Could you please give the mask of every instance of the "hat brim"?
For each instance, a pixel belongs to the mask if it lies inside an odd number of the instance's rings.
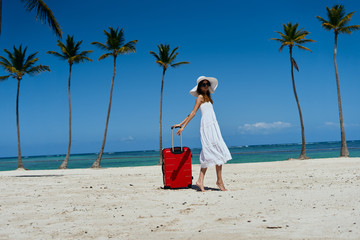
[[[192,96],[197,97],[198,95],[197,91],[198,85],[201,81],[206,80],[210,82],[211,86],[209,86],[209,91],[210,93],[214,93],[218,85],[218,80],[216,78],[210,77],[200,76],[197,80],[197,84],[194,88],[189,91],[191,92],[189,92]]]

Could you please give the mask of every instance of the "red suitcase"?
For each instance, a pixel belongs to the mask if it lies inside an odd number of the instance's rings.
[[[173,140],[173,128],[171,128],[172,134],[172,148],[166,148],[162,150],[163,162],[162,168],[163,174],[164,189],[174,188],[178,188],[191,187],[192,185],[192,177],[191,154],[191,150],[187,147],[182,147],[182,135],[180,136],[181,140],[181,147],[174,147]]]

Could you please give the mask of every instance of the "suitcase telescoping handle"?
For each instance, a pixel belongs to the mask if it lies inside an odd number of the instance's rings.
[[[172,152],[174,152],[174,148],[173,133],[173,129],[176,128],[181,128],[178,126],[174,127],[171,127],[172,137]],[[181,148],[181,153],[183,151],[182,140],[182,133],[180,134]]]

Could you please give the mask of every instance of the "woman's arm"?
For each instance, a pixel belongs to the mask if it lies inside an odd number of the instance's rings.
[[[189,117],[191,115],[188,115],[180,124],[176,124],[171,127],[173,128],[180,128],[185,122]]]
[[[196,113],[203,101],[204,100],[202,95],[199,95],[196,100],[195,105],[191,113],[185,118],[183,122],[179,124],[182,127],[177,131],[177,135],[180,135],[181,133],[189,122],[192,120]]]

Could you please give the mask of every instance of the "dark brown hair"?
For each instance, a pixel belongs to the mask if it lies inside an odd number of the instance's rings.
[[[200,81],[197,87],[197,90],[196,90],[198,94],[203,96],[204,97],[204,101],[207,102],[211,102],[213,105],[213,99],[212,101],[211,95],[209,90],[205,93],[204,94],[201,90],[201,85],[205,80],[209,82],[209,83],[211,82],[206,79],[205,79],[201,81]]]

